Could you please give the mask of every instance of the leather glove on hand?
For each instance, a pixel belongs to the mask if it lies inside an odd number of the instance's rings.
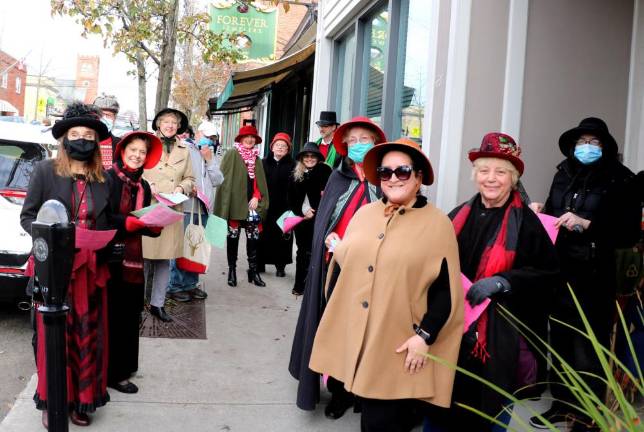
[[[144,228],[146,227],[145,223],[141,221],[137,218],[133,216],[128,216],[125,220],[125,227],[126,231],[130,232],[134,232]]]
[[[506,292],[510,290],[510,283],[504,278],[500,276],[491,276],[493,277],[484,278],[477,281],[471,286],[466,296],[466,298],[472,307],[480,304],[486,299],[499,292]]]

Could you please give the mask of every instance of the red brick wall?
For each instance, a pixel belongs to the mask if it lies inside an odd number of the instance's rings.
[[[0,51],[0,99],[7,101],[20,111],[15,115],[24,116],[25,91],[27,78],[27,66],[20,62],[14,65],[18,60],[2,51]],[[12,67],[6,72],[7,76],[6,89],[1,85],[4,83],[3,76],[3,72],[12,65]],[[17,80],[21,81],[17,89]],[[0,115],[10,115],[7,113],[0,113]]]
[[[302,5],[297,5],[291,4],[288,12],[285,12],[282,6],[279,7],[278,14],[278,23],[276,42],[276,58],[278,59],[282,57],[285,45],[288,43],[298,27],[300,23],[304,18],[307,12],[307,7]]]
[[[93,103],[97,96],[100,60],[98,56],[87,56],[79,55],[77,58],[76,83],[76,89],[86,89],[85,96],[83,102],[86,103]]]

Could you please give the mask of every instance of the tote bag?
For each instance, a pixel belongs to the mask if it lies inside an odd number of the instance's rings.
[[[198,224],[194,224],[194,200],[190,216],[190,222],[184,231],[183,256],[176,259],[176,264],[179,269],[185,271],[202,274],[206,273],[210,262],[211,246],[206,240],[205,235],[205,230],[203,226],[200,211],[198,213]]]

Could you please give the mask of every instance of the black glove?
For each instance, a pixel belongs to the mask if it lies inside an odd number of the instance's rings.
[[[499,292],[506,292],[510,290],[510,284],[506,279],[500,276],[491,276],[493,277],[484,278],[477,281],[471,286],[466,296],[466,298],[472,307],[480,304],[486,299]]]

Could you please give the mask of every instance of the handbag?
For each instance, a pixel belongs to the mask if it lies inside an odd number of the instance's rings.
[[[643,264],[643,256],[638,247],[615,249],[616,275],[616,290],[618,295],[633,295],[642,276]]]
[[[190,216],[190,222],[186,228],[184,233],[183,252],[182,257],[176,259],[176,266],[181,270],[202,274],[206,273],[210,262],[211,246],[206,240],[205,235],[205,229],[202,223],[201,212],[198,212],[198,224],[193,224],[194,218],[195,202],[193,199],[193,204]]]

